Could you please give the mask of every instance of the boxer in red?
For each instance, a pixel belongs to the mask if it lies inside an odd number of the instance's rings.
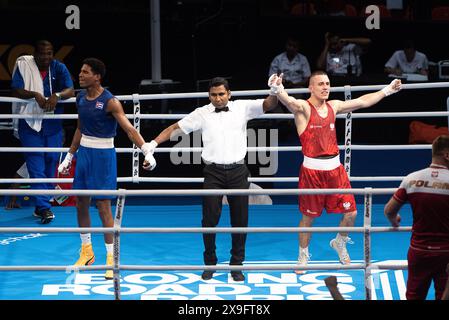
[[[321,189],[326,188],[351,188],[348,176],[339,160],[339,151],[336,138],[335,121],[337,114],[350,112],[363,108],[367,108],[377,103],[387,96],[397,92],[401,89],[401,81],[396,79],[381,90],[373,93],[366,94],[358,98],[346,101],[334,100],[327,101],[330,93],[330,83],[328,75],[323,71],[315,71],[310,75],[309,82],[310,99],[306,100],[299,99],[289,96],[282,86],[282,74],[271,81],[271,92],[276,94],[278,98],[294,115],[297,132],[300,138],[304,160],[300,170],[299,183],[299,188]],[[355,200],[353,194],[344,194],[318,195],[299,195],[299,208],[302,214],[302,218],[299,227],[311,227],[315,218],[320,216],[324,208],[329,213],[339,213],[343,215],[339,227],[350,227],[354,225],[357,212]],[[330,245],[338,254],[341,264],[350,264],[350,258],[346,248],[346,243],[350,240],[347,233],[342,232],[337,234],[336,238],[330,241]],[[299,233],[299,250],[298,265],[306,266],[310,257],[309,253],[310,233]],[[304,273],[301,269],[295,271],[299,274]]]

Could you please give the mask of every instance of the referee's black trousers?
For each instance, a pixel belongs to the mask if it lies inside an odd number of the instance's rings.
[[[248,178],[249,172],[245,164],[240,164],[231,169],[223,169],[213,164],[205,165],[204,172],[204,189],[248,189],[249,185]],[[223,194],[216,196],[203,196],[202,227],[216,227],[221,215]],[[230,209],[231,227],[247,227],[248,223],[248,196],[227,196]],[[246,234],[238,233],[232,233],[232,244],[230,265],[242,265],[245,257],[245,250]],[[215,265],[217,261],[215,240],[216,234],[209,234],[203,233],[203,240],[205,249],[204,254],[204,263],[207,265]]]

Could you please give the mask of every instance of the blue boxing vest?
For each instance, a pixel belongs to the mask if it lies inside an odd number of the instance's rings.
[[[86,96],[87,92],[86,90],[81,90],[77,96],[76,101],[79,117],[81,133],[88,136],[103,138],[110,138],[116,136],[117,122],[111,113],[106,112],[107,105],[110,99],[114,98],[111,92],[105,89],[100,96],[93,100],[88,100]]]

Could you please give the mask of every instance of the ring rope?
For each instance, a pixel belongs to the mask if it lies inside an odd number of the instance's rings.
[[[431,144],[418,144],[414,145],[351,145],[351,150],[366,150],[370,151],[377,150],[431,150]],[[35,147],[0,147],[0,152],[66,152],[70,149],[67,147],[47,147],[43,148]],[[247,147],[247,152],[269,152],[282,151],[280,152],[289,151],[302,151],[302,146],[273,146],[271,147]],[[203,147],[163,147],[155,149],[155,153],[190,152],[202,152]],[[132,153],[136,150],[132,148],[116,148],[116,153]],[[345,150],[345,145],[339,145],[339,150]]]
[[[204,178],[198,177],[185,177],[181,178],[167,177],[139,177],[137,180],[132,177],[118,177],[116,182],[147,182],[170,183],[200,183],[204,182]],[[7,184],[16,183],[22,184],[31,183],[73,183],[73,178],[4,178],[0,179],[0,183],[9,183]],[[353,177],[349,177],[350,181],[355,181],[359,182],[368,181],[401,181],[406,176],[376,176],[372,177],[368,176],[360,177]],[[257,182],[298,182],[300,177],[249,177],[247,181],[256,183]]]
[[[189,93],[180,93],[158,94],[145,94],[123,95],[117,95],[116,98],[120,100],[132,100],[136,97],[141,100],[177,99],[196,98],[208,98],[208,92],[191,92]],[[431,82],[429,83],[402,84],[402,90],[413,89],[445,88],[449,87],[449,82]],[[269,90],[265,89],[263,90],[241,90],[232,92],[233,96],[246,96],[269,95]],[[385,87],[384,83],[383,85],[346,86],[350,87],[351,91],[378,91]],[[27,100],[9,97],[0,97],[0,102],[27,102]],[[310,91],[306,88],[299,89],[286,89],[287,92],[292,94],[301,93],[307,93]],[[340,86],[331,88],[331,92],[345,92],[345,86]],[[60,102],[67,103],[75,102],[75,98],[71,98]]]
[[[119,270],[153,270],[164,271],[187,270],[231,270],[235,271],[240,270],[328,270],[357,270],[365,268],[365,264],[360,264],[342,265],[338,263],[332,264],[309,265],[306,267],[295,264],[270,264],[248,265],[222,265],[218,264],[213,266],[209,265],[154,265],[150,266],[138,265],[121,265]],[[43,265],[41,266],[0,266],[0,271],[66,271],[66,272],[82,270],[113,270],[113,266],[101,265],[94,265],[74,267],[75,266],[55,266]]]
[[[449,111],[421,111],[419,112],[402,112],[356,113],[352,113],[351,118],[392,118],[415,117],[436,117],[447,116],[449,115]],[[128,119],[133,119],[137,117],[141,119],[166,120],[180,119],[186,116],[188,114],[140,114],[139,116],[132,114],[126,114]],[[269,114],[265,114],[253,120],[278,119],[294,119],[294,114],[283,114],[271,113]],[[78,119],[78,114],[46,114],[39,117],[43,119]],[[34,118],[34,115],[10,114],[0,114],[0,119],[23,119]],[[335,117],[339,119],[345,119],[347,114],[339,114]]]
[[[30,189],[26,190],[20,189],[0,189],[0,195],[26,195],[30,196],[39,195],[61,195],[94,196],[100,195],[117,196],[201,196],[224,195],[303,195],[326,194],[335,194],[374,195],[378,195],[393,194],[398,188],[363,188],[341,189],[331,189],[327,188],[323,189],[287,189],[185,189],[181,190],[173,189],[134,190],[123,189],[115,190],[94,190],[86,189],[82,190],[68,189]]]
[[[112,233],[119,231],[122,233],[162,233],[166,234],[175,233],[206,233],[210,234],[219,233],[299,233],[314,233],[349,232],[361,233],[365,231],[366,227],[217,227],[213,228],[209,227],[156,227],[122,227],[118,228],[112,227],[107,228],[91,227],[52,227],[48,228],[36,227],[0,227],[0,233],[23,233],[27,232],[40,233]],[[411,227],[371,227],[370,231],[374,233],[393,232],[407,232],[411,231]]]

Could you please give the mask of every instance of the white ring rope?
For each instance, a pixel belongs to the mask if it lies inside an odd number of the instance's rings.
[[[294,264],[270,264],[248,265],[222,265],[218,264],[213,266],[209,265],[154,265],[150,266],[138,265],[121,265],[119,270],[145,270],[164,271],[187,270],[229,270],[233,271],[242,270],[353,270],[364,269],[366,268],[365,264],[352,264],[348,265],[334,264],[309,265],[305,267]],[[0,271],[66,271],[66,272],[82,270],[88,271],[97,270],[112,270],[113,266],[101,265],[93,265],[76,267],[72,266],[43,266],[0,266]]]
[[[128,190],[124,189],[114,190],[92,190],[86,189],[82,190],[64,189],[54,189],[49,190],[39,189],[0,189],[0,195],[26,195],[30,196],[37,195],[68,195],[91,196],[103,195],[114,196],[201,196],[224,195],[295,195],[334,194],[377,195],[393,194],[398,189],[394,188],[363,188],[341,189],[300,189],[296,188],[294,189],[184,189],[180,190],[176,189],[138,190]]]
[[[352,145],[350,149],[357,150],[427,150],[427,149],[431,150],[431,144],[417,144],[415,145]],[[0,147],[0,152],[66,152],[70,149],[67,147],[49,148],[27,147]],[[302,146],[288,146],[284,147],[280,146],[274,146],[270,147],[247,147],[247,152],[255,152],[298,151],[302,150]],[[188,152],[202,152],[203,147],[163,147],[159,148],[156,148],[155,153]],[[135,151],[133,148],[116,148],[116,153],[131,153]],[[345,145],[339,145],[339,150],[345,150]]]
[[[204,227],[183,227],[165,228],[135,227],[131,228],[125,227],[116,228],[110,227],[111,228],[63,227],[42,228],[36,227],[24,227],[20,228],[14,227],[0,227],[0,233],[26,233],[26,232],[41,233],[113,233],[118,230],[122,233],[206,233],[210,234],[215,233],[299,233],[320,233],[343,232],[351,232],[360,233],[365,231],[366,227],[218,227],[214,228]],[[369,231],[375,233],[392,232],[407,232],[411,231],[411,227],[371,227]]]
[[[145,94],[123,95],[117,95],[116,98],[127,101],[137,98],[140,100],[149,100],[172,99],[203,98],[208,98],[208,92],[191,92],[189,93],[180,93],[158,94]],[[413,89],[449,88],[449,82],[431,82],[429,83],[403,84],[402,86],[402,90]],[[265,89],[266,90],[248,90],[232,91],[232,96],[265,96],[269,94],[269,90]],[[375,91],[380,90],[386,86],[384,85],[365,85],[363,86],[349,86],[351,91]],[[27,100],[9,97],[0,97],[0,102],[27,102]],[[291,94],[302,93],[309,93],[308,88],[302,88],[300,89],[287,89],[286,91]],[[336,92],[345,92],[345,86],[331,87],[331,93]],[[70,103],[75,102],[75,98],[71,98],[60,102],[64,103]]]
[[[204,182],[204,178],[198,177],[139,177],[137,181],[140,182],[174,183],[200,183]],[[0,183],[17,183],[21,184],[34,183],[73,183],[73,178],[8,178],[4,179],[0,179]],[[256,183],[259,182],[299,182],[299,177],[249,177],[247,181]],[[350,181],[401,181],[406,176],[379,176],[371,177],[367,176],[365,177],[349,177]],[[119,177],[116,182],[134,182],[136,181],[134,177]]]
[[[356,119],[375,118],[393,118],[416,117],[440,117],[449,115],[449,111],[425,111],[421,112],[396,112],[380,113],[352,113],[352,118]],[[141,114],[137,116],[133,114],[126,114],[128,119],[133,119],[139,117],[140,119],[163,120],[176,120],[184,117],[188,114]],[[294,114],[284,114],[268,113],[252,120],[277,119],[294,119]],[[40,117],[44,119],[78,119],[78,114],[45,114]],[[8,114],[0,114],[0,119],[23,119],[34,118],[34,115]],[[335,117],[339,119],[345,119],[347,114],[339,114]]]

